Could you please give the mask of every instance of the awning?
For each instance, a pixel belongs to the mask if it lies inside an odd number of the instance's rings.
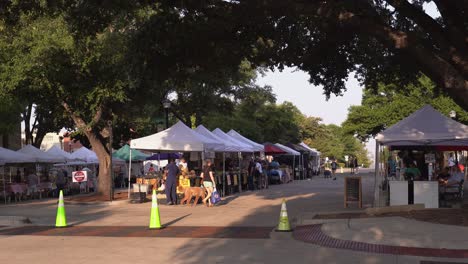
[[[268,155],[276,155],[287,154],[287,152],[279,147],[271,143],[267,142],[263,144],[264,146],[265,154]]]

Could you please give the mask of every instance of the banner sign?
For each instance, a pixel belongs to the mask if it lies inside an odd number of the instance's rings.
[[[87,171],[74,171],[73,170],[72,175],[73,182],[78,182],[78,183],[87,181]]]

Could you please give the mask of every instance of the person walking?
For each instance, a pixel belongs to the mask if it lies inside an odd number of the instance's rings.
[[[338,165],[335,159],[334,158],[331,164],[332,174],[333,180],[336,180],[336,172]]]
[[[210,199],[212,194],[214,190],[215,182],[213,173],[211,160],[207,159],[204,166],[202,171],[201,176],[203,180],[203,185],[204,187],[207,191],[207,195],[204,200],[203,198],[203,203],[206,205],[207,200],[208,202],[208,206],[211,207],[213,206]]]
[[[167,203],[167,205],[173,205],[177,204],[177,197],[176,190],[177,176],[179,173],[179,169],[177,165],[175,163],[174,159],[169,159],[169,163],[166,167],[167,172],[167,176],[165,184],[165,191]]]
[[[357,174],[358,174],[359,169],[359,165],[357,157],[354,157],[353,161],[354,165],[354,173]]]

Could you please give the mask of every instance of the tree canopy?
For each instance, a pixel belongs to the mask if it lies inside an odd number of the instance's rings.
[[[415,1],[399,0],[383,0],[363,1],[359,0],[317,1],[288,0],[284,1],[264,0],[243,0],[231,1],[215,0],[199,2],[181,1],[162,1],[162,7],[168,10],[175,10],[179,17],[178,25],[183,21],[201,23],[210,33],[201,35],[204,39],[199,43],[216,43],[217,52],[221,47],[229,47],[236,56],[243,55],[256,64],[282,68],[284,66],[297,67],[309,73],[311,83],[323,86],[326,94],[339,94],[345,90],[345,81],[350,73],[354,73],[363,84],[374,87],[378,83],[397,83],[402,86],[417,81],[421,73],[425,74],[462,107],[468,110],[468,58],[467,23],[468,1],[419,0]],[[437,8],[441,17],[432,18],[424,10],[424,4],[432,2]],[[227,62],[235,62],[235,57],[227,55]],[[232,41],[237,42],[237,47],[231,48]]]
[[[377,88],[367,86],[364,90],[362,105],[350,107],[347,119],[343,124],[344,131],[350,135],[356,135],[360,140],[365,141],[374,136],[383,130],[398,122],[426,104],[430,104],[436,109],[448,117],[451,110],[455,111],[457,116],[457,121],[468,124],[468,112],[464,110],[449,97],[443,94],[437,93],[436,85],[423,75],[416,84],[412,84],[402,88],[396,88],[397,84],[379,84]]]

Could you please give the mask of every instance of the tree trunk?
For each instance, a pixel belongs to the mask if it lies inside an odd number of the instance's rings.
[[[25,144],[32,144],[33,142],[33,138],[31,126],[30,124],[31,120],[32,112],[32,104],[29,104],[25,110],[23,114],[23,119],[25,126]]]
[[[111,190],[112,186],[111,171],[111,151],[106,148],[106,147],[91,128],[88,127],[86,123],[82,118],[75,114],[71,108],[67,103],[63,101],[62,104],[68,114],[70,115],[77,127],[79,129],[83,131],[87,137],[92,147],[98,158],[99,162],[98,192],[99,195],[108,196],[108,199],[111,200]],[[93,123],[97,123],[97,121],[101,120],[102,114],[102,105],[96,112],[93,119]]]
[[[99,162],[99,166],[98,189],[98,193],[101,195],[106,196],[110,199],[112,185],[111,172],[111,157],[106,147],[97,137],[92,131],[85,133],[89,140],[93,150],[96,154],[98,158]]]

